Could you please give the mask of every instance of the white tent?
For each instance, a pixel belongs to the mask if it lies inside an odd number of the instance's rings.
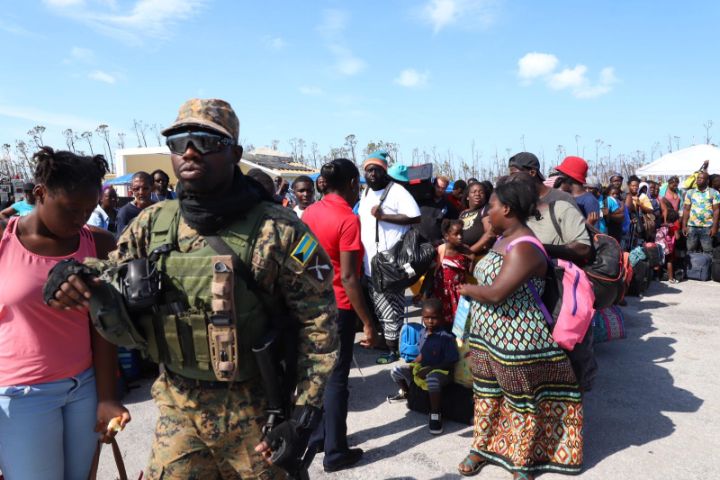
[[[652,175],[657,176],[669,176],[673,175],[684,176],[690,175],[698,170],[705,160],[709,160],[709,165],[708,172],[711,174],[720,174],[720,149],[712,145],[703,144],[690,147],[666,154],[649,164],[639,168],[635,174],[642,176]]]

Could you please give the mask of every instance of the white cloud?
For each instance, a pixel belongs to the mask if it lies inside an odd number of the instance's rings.
[[[328,48],[334,54],[336,59],[334,67],[336,72],[346,76],[353,76],[365,69],[366,65],[365,61],[357,57],[346,47],[338,45],[332,45]]]
[[[543,76],[548,74],[555,70],[559,62],[557,56],[550,54],[533,52],[525,55],[518,62],[518,74],[520,78],[528,80]]]
[[[586,85],[588,81],[586,77],[587,69],[586,65],[578,65],[571,69],[567,68],[557,73],[551,75],[548,80],[548,86],[553,89],[558,90],[569,89],[576,89],[581,88]]]
[[[323,94],[324,93],[322,89],[316,86],[301,86],[300,88],[299,86],[299,90],[303,95],[314,96],[319,96]]]
[[[401,71],[398,77],[393,81],[397,84],[404,87],[413,88],[422,87],[426,85],[428,80],[429,75],[427,72],[421,73],[414,69],[406,69]]]
[[[88,76],[90,79],[110,84],[116,84],[116,78],[112,75],[102,71],[98,70],[91,72]]]
[[[29,121],[41,125],[52,125],[66,128],[70,128],[84,130],[93,130],[100,122],[91,120],[70,114],[66,114],[49,112],[30,107],[7,105],[0,104],[0,116],[2,116]]]
[[[94,57],[94,53],[91,49],[79,47],[73,47],[71,50],[71,57],[76,60],[87,62],[93,61]]]
[[[497,7],[501,0],[429,0],[422,7],[419,13],[421,19],[432,26],[435,34],[445,28],[456,24],[466,28],[488,27],[494,22],[497,16],[496,12]]]
[[[147,37],[164,38],[170,36],[170,27],[193,16],[203,7],[207,0],[137,0],[128,12],[117,12],[117,7],[113,1],[100,2],[100,5],[89,8],[82,1],[64,0],[46,0],[46,4],[52,7],[54,12],[85,24],[101,33],[121,40],[131,44],[138,45],[142,43],[142,39]]]
[[[567,67],[557,71],[559,60],[554,54],[532,52],[525,55],[518,62],[518,77],[523,85],[528,85],[537,79],[543,81],[548,88],[558,91],[568,91],[575,97],[581,99],[595,98],[609,93],[618,81],[612,66],[601,69],[597,83],[593,83],[588,77],[588,67],[582,64],[578,64],[572,68]]]
[[[323,19],[321,23],[317,28],[320,33],[326,37],[333,38],[343,33],[347,25],[349,18],[349,16],[347,12],[340,10],[330,9],[323,12]]]
[[[334,55],[335,61],[332,68],[336,73],[346,76],[352,76],[357,74],[364,70],[367,65],[365,61],[354,54],[351,49],[347,46],[344,38],[344,34],[349,21],[349,16],[346,12],[339,10],[327,10],[323,12],[323,19],[321,23],[317,28],[318,32],[325,38],[328,50]]]
[[[263,42],[266,47],[275,50],[280,50],[287,46],[287,42],[283,38],[278,36],[278,37],[267,36],[263,38]]]

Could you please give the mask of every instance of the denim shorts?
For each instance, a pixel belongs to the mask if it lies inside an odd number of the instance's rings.
[[[94,370],[90,368],[76,376],[52,382],[29,385],[0,386],[0,469],[8,480],[18,479],[27,480],[87,480],[98,436],[94,431],[97,415],[97,399]]]

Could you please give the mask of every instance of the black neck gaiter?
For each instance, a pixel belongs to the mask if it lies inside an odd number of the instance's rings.
[[[179,201],[181,214],[188,225],[203,235],[214,235],[237,219],[263,199],[262,192],[258,190],[256,184],[249,181],[236,166],[233,180],[230,190],[220,195],[206,196],[183,191],[181,183],[179,181],[176,190]]]

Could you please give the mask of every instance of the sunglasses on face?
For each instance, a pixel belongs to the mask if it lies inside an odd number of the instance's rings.
[[[221,150],[225,147],[233,143],[231,139],[222,135],[198,131],[193,132],[184,132],[168,136],[166,139],[166,144],[172,153],[179,155],[184,154],[190,144],[201,154],[215,153]]]

